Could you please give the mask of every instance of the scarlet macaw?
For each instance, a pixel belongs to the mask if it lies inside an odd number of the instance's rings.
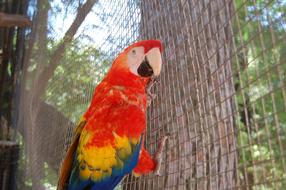
[[[112,190],[121,180],[126,174],[133,172],[136,176],[148,173],[152,171],[158,172],[161,162],[160,157],[166,138],[163,138],[159,146],[159,151],[154,160],[145,149],[143,143],[143,137],[146,127],[146,107],[148,94],[146,88],[152,77],[157,77],[161,70],[162,62],[161,58],[162,46],[159,40],[144,40],[133,44],[128,47],[114,60],[110,70],[102,81],[96,88],[90,106],[83,116],[76,129],[74,135],[71,145],[68,150],[66,157],[62,165],[58,187],[58,190],[66,189],[71,190]]]

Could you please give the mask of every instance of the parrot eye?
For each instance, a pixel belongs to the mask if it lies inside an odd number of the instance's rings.
[[[127,63],[129,67],[129,70],[134,74],[138,76],[139,75],[137,71],[138,68],[144,59],[145,55],[144,51],[144,47],[140,46],[139,47],[135,47],[129,50],[129,52],[127,54]]]

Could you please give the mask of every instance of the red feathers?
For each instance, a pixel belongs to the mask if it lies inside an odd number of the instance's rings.
[[[88,109],[84,115],[83,120],[79,126],[71,147],[69,148],[67,156],[63,164],[59,185],[60,190],[68,183],[69,188],[74,189],[81,189],[88,183],[94,187],[101,189],[104,187],[113,187],[117,184],[111,184],[103,179],[109,179],[111,183],[118,181],[135,167],[139,156],[139,161],[134,171],[140,174],[144,174],[155,169],[156,164],[141,144],[141,140],[146,128],[146,102],[147,98],[146,91],[146,86],[150,78],[148,77],[142,77],[131,72],[129,64],[131,49],[136,47],[143,46],[145,55],[142,48],[140,57],[134,60],[140,60],[140,65],[142,60],[147,52],[153,48],[158,48],[162,51],[162,47],[160,41],[154,40],[145,40],[133,44],[120,53],[114,61],[110,70],[100,84],[96,87],[92,101]],[[161,59],[150,59],[150,62],[161,64]],[[157,55],[161,56],[157,49]],[[135,62],[132,66],[137,66]],[[72,158],[76,158],[74,162]]]

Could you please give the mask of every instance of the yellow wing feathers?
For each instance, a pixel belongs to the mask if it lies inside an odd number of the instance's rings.
[[[100,181],[105,178],[111,176],[113,169],[122,169],[126,160],[132,155],[134,147],[139,144],[139,139],[135,138],[130,138],[126,136],[121,136],[112,131],[113,138],[110,142],[103,146],[99,146],[93,145],[92,140],[96,135],[96,130],[88,130],[83,127],[87,124],[85,118],[82,118],[77,126],[74,131],[74,135],[70,146],[68,150],[64,161],[63,161],[60,173],[60,178],[58,186],[58,190],[63,190],[67,186],[68,182],[72,169],[73,165],[73,159],[76,152],[80,179],[86,180],[90,179],[94,181]]]
[[[132,153],[132,146],[133,146],[139,142],[138,140],[130,140],[127,136],[122,137],[113,132],[114,139],[104,146],[99,147],[90,145],[86,146],[92,139],[95,134],[90,131],[83,130],[82,135],[80,139],[80,143],[77,152],[77,159],[79,164],[80,176],[83,180],[90,179],[94,181],[99,181],[103,179],[112,175],[112,169],[114,168],[120,170],[124,165],[124,161],[129,158]]]

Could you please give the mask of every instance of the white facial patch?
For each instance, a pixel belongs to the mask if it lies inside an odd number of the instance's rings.
[[[154,75],[157,76],[159,75],[161,70],[162,64],[162,60],[160,50],[159,48],[152,48],[152,49],[148,51],[146,55],[147,59],[149,62],[149,63],[153,70]]]
[[[130,71],[134,74],[138,76],[139,76],[137,70],[140,65],[142,62],[145,56],[144,53],[144,47],[140,46],[142,47],[137,47],[133,48],[128,52],[127,57],[127,61]]]

